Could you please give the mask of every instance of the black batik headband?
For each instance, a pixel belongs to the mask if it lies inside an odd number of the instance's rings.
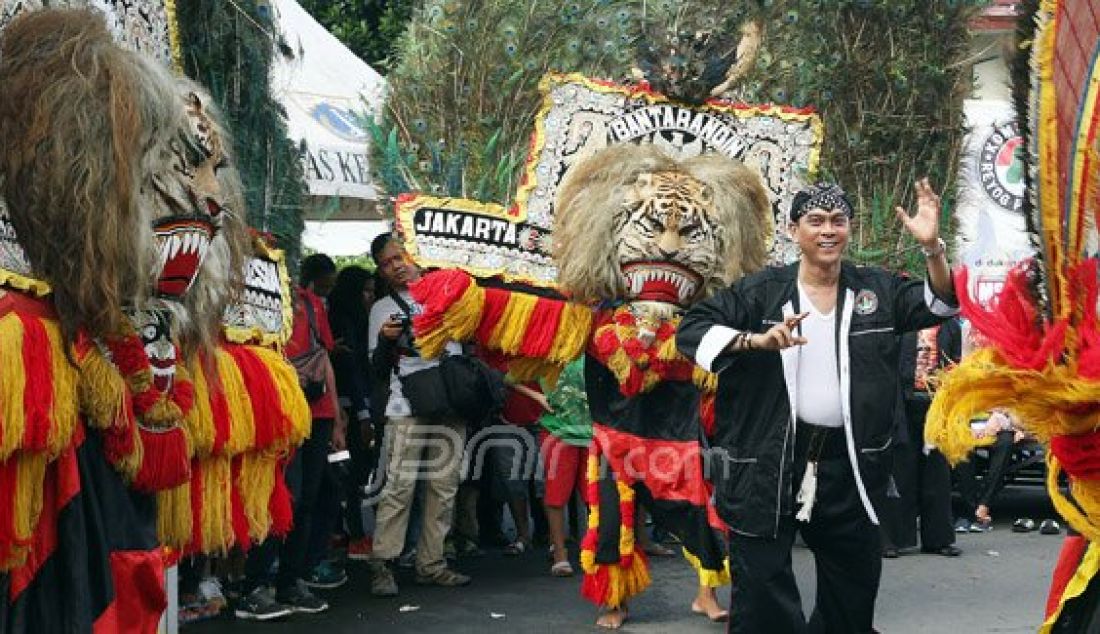
[[[800,218],[813,209],[820,209],[826,211],[843,211],[850,219],[855,213],[844,191],[838,185],[827,183],[818,183],[799,192],[795,195],[790,208],[790,222],[798,222]]]

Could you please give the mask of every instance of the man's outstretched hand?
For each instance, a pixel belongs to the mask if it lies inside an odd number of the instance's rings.
[[[750,348],[773,351],[783,350],[798,345],[803,345],[807,343],[807,339],[794,333],[797,326],[808,316],[809,312],[803,312],[798,314],[785,317],[782,323],[776,324],[766,332],[762,334],[753,334],[750,338]]]
[[[936,248],[939,240],[939,224],[941,209],[940,198],[932,188],[927,178],[922,178],[914,184],[917,201],[917,210],[914,216],[910,216],[907,210],[901,207],[896,208],[897,217],[901,221],[905,228],[922,247],[931,250]]]

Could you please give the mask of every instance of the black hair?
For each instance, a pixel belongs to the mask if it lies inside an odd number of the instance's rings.
[[[328,297],[328,307],[330,316],[341,315],[345,316],[357,323],[361,318],[365,324],[367,310],[362,304],[362,294],[365,287],[374,281],[374,277],[372,273],[363,267],[352,265],[341,269],[337,275],[333,289]]]
[[[310,255],[303,259],[300,266],[299,282],[302,287],[308,287],[309,285],[322,277],[336,272],[336,266],[333,260],[329,256],[319,253]]]
[[[376,265],[380,265],[381,261],[382,252],[389,243],[394,240],[394,236],[390,233],[386,232],[377,236],[371,241],[370,250],[371,256]]]

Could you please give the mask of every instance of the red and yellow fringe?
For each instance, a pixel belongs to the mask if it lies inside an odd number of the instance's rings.
[[[509,372],[517,380],[528,380],[549,375],[556,377],[564,366],[582,353],[590,335],[593,321],[593,312],[591,308],[566,301],[498,288],[481,288],[469,274],[453,269],[430,273],[411,287],[412,296],[425,310],[414,319],[414,328],[422,355],[431,358],[441,354],[446,344],[451,341],[476,341],[488,350],[513,358]]]
[[[11,570],[24,562],[42,511],[46,466],[73,443],[78,427],[77,396],[78,372],[67,360],[58,325],[47,302],[9,291],[0,297],[0,382],[0,499],[5,500],[0,506],[0,572]]]
[[[621,392],[627,397],[647,392],[663,381],[693,381],[703,392],[714,392],[717,387],[717,376],[704,370],[679,352],[676,346],[675,334],[681,318],[675,317],[662,322],[656,326],[653,339],[648,343],[640,337],[640,329],[637,318],[631,313],[629,306],[623,306],[611,311],[605,311],[597,317],[595,333],[589,351],[613,373],[619,383]]]

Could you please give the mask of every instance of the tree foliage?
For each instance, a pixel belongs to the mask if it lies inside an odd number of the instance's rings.
[[[628,80],[635,65],[706,68],[707,64],[684,63],[676,56],[662,62],[645,58],[685,32],[718,31],[736,37],[737,24],[757,18],[766,26],[763,46],[753,72],[728,96],[742,101],[817,107],[825,122],[826,136],[821,164],[822,175],[838,181],[851,193],[858,212],[851,251],[856,260],[899,268],[922,269],[923,260],[894,217],[894,206],[911,206],[913,179],[927,174],[944,196],[948,211],[963,132],[962,101],[969,94],[969,22],[986,0],[679,0],[574,0],[550,3],[539,0],[424,0],[396,45],[395,63],[389,75],[391,94],[382,123],[373,126],[372,167],[378,181],[391,196],[409,190],[511,203],[541,100],[537,85],[545,70],[574,71],[614,81]]]
[[[770,23],[754,73],[734,96],[750,102],[771,102],[816,107],[823,117],[826,135],[821,165],[824,175],[841,183],[850,193],[858,210],[849,253],[857,260],[923,273],[924,263],[918,249],[895,218],[894,206],[913,207],[913,181],[927,174],[936,189],[944,192],[945,220],[949,220],[964,129],[962,104],[971,92],[971,68],[965,61],[970,52],[969,23],[988,0],[804,0],[788,3],[777,21]]]
[[[226,2],[222,0],[189,0],[177,4],[185,72],[210,90],[228,119],[234,142],[234,157],[244,185],[247,221],[253,228],[273,234],[281,248],[285,249],[292,263],[296,261],[303,227],[301,211],[305,186],[297,146],[287,138],[286,113],[270,93],[269,76],[277,39],[269,12],[260,10],[256,2]]]
[[[397,40],[405,29],[412,15],[415,2],[411,0],[300,0],[300,4],[320,23],[338,38],[359,57],[384,74],[390,70]]]

